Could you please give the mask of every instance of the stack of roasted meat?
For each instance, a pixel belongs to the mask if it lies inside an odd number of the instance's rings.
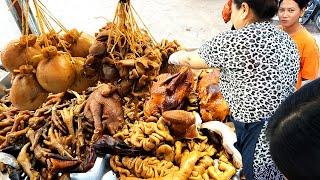
[[[9,64],[4,64],[16,76],[10,94],[1,99],[0,108],[0,151],[13,155],[16,159],[19,166],[0,160],[0,171],[7,171],[12,178],[22,176],[23,172],[31,179],[69,179],[72,172],[87,172],[93,165],[97,155],[113,154],[109,162],[113,171],[117,173],[121,179],[152,178],[159,179],[230,179],[236,171],[231,158],[223,149],[218,139],[199,131],[196,123],[197,111],[204,122],[213,120],[224,121],[229,113],[228,104],[224,101],[218,86],[219,72],[215,70],[195,72],[189,68],[172,66],[167,64],[168,57],[174,52],[180,49],[180,45],[175,41],[164,40],[158,44],[151,37],[148,32],[139,28],[133,17],[130,1],[119,1],[114,21],[99,30],[93,43],[76,30],[68,31],[63,38],[55,33],[39,37],[25,36],[18,42],[14,42],[6,49],[17,50],[22,49],[21,52],[9,51],[3,54],[19,57],[34,50],[36,54],[21,57],[21,64],[10,68]],[[43,89],[43,95],[40,100],[32,104],[40,96],[30,96],[41,92],[33,90]],[[52,83],[48,75],[52,78],[61,77],[59,83]],[[102,82],[93,87],[86,88],[98,79]],[[28,90],[30,97],[23,93],[19,88]],[[58,72],[52,73],[47,70],[49,66]],[[9,63],[12,56],[6,56]],[[81,78],[76,80],[75,72]],[[64,71],[63,67],[73,67]],[[48,95],[48,92],[61,93]],[[40,51],[39,47],[46,47]],[[82,86],[77,90],[75,86]],[[69,88],[77,91],[65,90]],[[72,83],[66,83],[71,79]]]
[[[180,174],[182,179],[189,177],[209,179],[216,177],[223,177],[230,178],[235,172],[230,159],[220,146],[213,143],[196,128],[193,113],[187,111],[193,90],[199,94],[199,99],[193,100],[198,102],[203,121],[218,120],[223,121],[228,113],[228,109],[219,91],[212,91],[211,87],[217,85],[211,77],[214,76],[214,72],[209,73],[205,72],[201,73],[200,77],[196,78],[191,70],[187,68],[181,68],[177,74],[160,74],[151,87],[150,95],[141,97],[130,95],[123,97],[119,95],[116,86],[109,84],[100,84],[81,94],[71,91],[50,95],[42,106],[34,111],[21,111],[11,105],[5,96],[2,100],[2,108],[0,124],[1,128],[0,135],[0,150],[15,155],[23,171],[32,179],[46,178],[53,179],[66,173],[77,172],[84,172],[92,167],[96,153],[101,154],[110,153],[115,155],[110,159],[111,167],[122,177],[157,178],[168,178],[176,174]],[[110,140],[104,140],[105,135],[113,135]],[[200,92],[208,94],[201,97]],[[19,173],[19,169],[10,172]],[[200,79],[199,83],[194,79]],[[217,160],[216,168],[214,165]]]

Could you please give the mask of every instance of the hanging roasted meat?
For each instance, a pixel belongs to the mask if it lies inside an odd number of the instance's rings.
[[[226,117],[229,113],[229,108],[227,103],[224,99],[220,91],[218,83],[220,75],[219,71],[218,70],[214,70],[214,71],[204,75],[200,81],[198,85],[198,93],[200,100],[200,111],[202,118],[204,122],[215,120],[224,121]]]
[[[162,74],[157,77],[157,82],[154,83],[151,88],[151,93],[150,91],[151,96],[149,100],[145,103],[144,110],[144,114],[148,117],[152,116],[156,116],[163,112],[168,110],[181,109],[194,84],[192,71],[190,68],[184,67],[177,73],[173,75],[169,74]]]
[[[19,40],[14,40],[8,43],[5,48],[1,51],[1,61],[6,70],[13,72],[14,69],[18,69],[22,65],[28,64],[33,65],[35,68],[39,62],[36,58],[32,58],[35,56],[41,54],[41,50],[39,46],[36,42],[37,37],[35,35],[29,34],[31,35],[25,35],[21,36]]]
[[[96,33],[94,42],[89,50],[89,54],[86,61],[86,72],[94,72],[98,74],[99,80],[105,83],[112,83],[118,87],[120,96],[122,97],[130,93],[136,97],[147,96],[152,83],[159,74],[160,72],[170,72],[170,69],[175,70],[176,68],[167,64],[168,57],[173,53],[179,50],[180,46],[177,41],[170,42],[164,39],[161,43],[157,43],[151,35],[147,27],[141,29],[135,19],[135,13],[130,0],[122,1],[122,0],[118,2],[113,22],[109,22]]]
[[[72,90],[79,92],[85,91],[88,87],[92,86],[96,86],[95,85],[97,82],[98,77],[93,75],[94,76],[85,76],[84,72],[85,70],[84,66],[85,58],[79,57],[72,57],[73,65],[76,73],[74,82],[70,88]]]
[[[57,48],[53,46],[50,46],[42,49],[43,54],[43,58],[38,65],[37,68],[36,76],[39,83],[45,90],[49,92],[58,93],[66,91],[74,82],[76,74],[72,61],[70,54],[61,51],[57,51]]]
[[[36,78],[35,73],[33,66],[29,65],[23,65],[19,67],[19,72],[15,70],[18,74],[15,77],[12,83],[12,86],[10,92],[10,100],[14,106],[21,110],[34,110],[41,106],[43,102],[47,99],[48,93],[41,87]]]
[[[94,40],[94,38],[88,34],[83,32],[80,32],[76,29],[71,29],[73,30],[69,30],[64,36],[64,40],[65,40],[70,44],[69,51],[70,49],[70,54],[74,57],[81,57],[85,58],[89,53],[89,49],[92,44],[93,44]]]

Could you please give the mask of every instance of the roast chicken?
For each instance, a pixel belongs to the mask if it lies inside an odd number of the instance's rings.
[[[153,83],[150,94],[150,98],[145,104],[144,109],[144,113],[147,117],[160,115],[162,112],[170,110],[181,109],[183,106],[186,99],[190,93],[194,85],[193,74],[191,68],[184,67],[177,73],[172,75],[170,74],[162,74],[157,77],[157,81]]]
[[[229,113],[229,108],[227,103],[224,99],[221,93],[218,85],[220,74],[218,70],[215,70],[211,72],[204,75],[201,79],[198,85],[198,93],[200,101],[200,113],[204,122],[215,120],[224,121],[226,117]]]

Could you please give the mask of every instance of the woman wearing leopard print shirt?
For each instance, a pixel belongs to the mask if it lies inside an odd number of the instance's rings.
[[[256,143],[261,129],[283,100],[295,91],[295,85],[299,68],[299,56],[296,46],[287,33],[286,33],[270,23],[270,19],[276,14],[278,8],[278,4],[277,0],[233,0],[231,10],[232,8],[231,20],[236,30],[232,30],[221,33],[211,39],[201,46],[200,49],[192,52],[181,51],[177,52],[170,56],[169,63],[173,64],[189,66],[193,68],[208,68],[215,67],[221,70],[220,86],[222,94],[229,104],[232,114],[231,119],[235,125],[237,137],[237,142],[235,145],[242,155],[243,167],[244,172],[247,179],[253,179],[253,156]]]
[[[298,179],[299,180],[319,179],[320,175],[319,166],[320,168],[320,114],[320,79],[316,79],[303,87],[290,96],[282,103],[271,117],[270,120],[265,122],[258,137],[254,153],[253,174],[254,179],[263,180],[284,179],[284,176],[290,180]],[[206,128],[216,132],[222,136],[223,143],[230,146],[235,140],[235,133],[226,125],[217,121],[211,121],[202,124],[202,128]]]

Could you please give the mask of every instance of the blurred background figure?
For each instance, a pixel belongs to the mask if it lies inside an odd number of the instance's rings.
[[[280,0],[280,6],[278,12],[279,22],[282,29],[287,32],[290,36],[295,42],[299,51],[300,57],[300,69],[296,86],[298,90],[302,85],[303,85],[317,78],[319,69],[319,49],[317,45],[316,41],[312,35],[308,32],[306,28],[301,25],[298,19],[303,16],[305,10],[310,0]]]

